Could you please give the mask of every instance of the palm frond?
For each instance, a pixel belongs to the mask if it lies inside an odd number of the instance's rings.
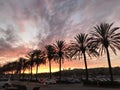
[[[113,23],[110,24],[106,23],[102,23],[99,25],[97,25],[93,28],[96,30],[92,32],[91,35],[92,37],[93,35],[93,43],[96,43],[97,46],[99,46],[99,52],[102,56],[103,50],[105,52],[106,49],[104,49],[110,47],[111,49],[114,53],[115,55],[116,53],[116,49],[118,49],[119,51],[120,45],[120,33],[118,31],[119,27],[113,27],[112,29]]]

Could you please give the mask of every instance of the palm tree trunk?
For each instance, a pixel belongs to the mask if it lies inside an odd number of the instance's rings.
[[[36,80],[37,82],[37,78],[38,70],[38,65],[37,63],[36,70]]]
[[[109,70],[111,82],[113,82],[113,77],[111,64],[109,51],[108,48],[106,48],[107,56],[109,68]]]
[[[51,60],[49,60],[49,66],[50,76],[50,80],[51,78]]]
[[[32,65],[31,68],[31,76],[30,80],[32,80]]]
[[[59,78],[61,82],[61,58],[60,56],[59,65],[59,76],[60,74]]]
[[[23,78],[24,80],[24,75],[25,69],[23,69]]]
[[[19,81],[21,77],[21,70],[19,70]]]
[[[88,71],[86,58],[86,54],[84,53],[83,52],[84,58],[84,60],[86,72],[86,81],[88,81]]]
[[[21,74],[21,68],[20,70],[20,76]]]
[[[20,72],[19,75],[21,79],[21,70],[20,68]]]

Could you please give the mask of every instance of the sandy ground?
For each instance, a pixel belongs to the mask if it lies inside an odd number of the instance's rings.
[[[26,85],[28,89],[26,90],[34,90],[31,88],[40,86],[40,89],[38,90],[120,90],[120,88],[109,88],[95,87],[84,86],[81,84],[62,84],[48,85],[40,85],[38,82],[37,84],[33,83],[24,83],[26,82],[22,83],[22,84]],[[0,89],[1,90],[6,90],[4,89]]]

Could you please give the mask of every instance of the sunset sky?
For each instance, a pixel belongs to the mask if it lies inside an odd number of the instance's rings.
[[[74,36],[82,32],[88,33],[92,31],[94,26],[101,23],[102,22],[106,22],[110,23],[114,22],[114,26],[120,26],[120,0],[0,0],[0,64],[2,65],[8,62],[14,61],[18,59],[18,58],[26,55],[30,50],[35,49],[43,49],[45,44],[50,44],[55,43],[56,40],[65,40],[67,43],[74,39]],[[99,67],[107,67],[108,65],[106,57],[106,54],[101,57],[97,58],[87,58],[88,64],[88,68]],[[69,61],[66,60],[62,66],[62,68],[66,69],[71,68],[84,68],[84,63],[82,59],[81,60],[77,60]],[[114,52],[110,52],[112,66],[120,66],[120,51],[117,52],[117,56],[112,53]],[[48,64],[45,65],[40,67],[40,72],[46,72],[50,69],[48,69]],[[58,71],[58,64],[53,63],[52,70],[53,71]]]

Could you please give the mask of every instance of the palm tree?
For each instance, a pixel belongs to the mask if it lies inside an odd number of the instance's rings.
[[[19,74],[21,74],[21,71],[23,71],[22,74],[22,78],[24,78],[24,73],[25,69],[26,65],[25,67],[26,59],[22,57],[20,57],[18,63],[20,65],[18,65],[20,72]],[[20,77],[21,77],[21,76],[20,75]]]
[[[54,56],[59,64],[59,76],[60,74],[59,78],[61,81],[61,66],[63,59],[64,61],[65,54],[67,47],[66,43],[64,43],[66,42],[61,40],[59,41],[60,40],[56,41],[55,45],[54,43],[53,45],[56,53],[55,56]]]
[[[21,69],[22,71],[23,67],[25,60],[24,58],[20,57],[18,62],[18,66],[19,74],[21,74]]]
[[[86,79],[88,82],[88,74],[87,61],[86,62],[87,58],[86,60],[86,54],[89,54],[87,55],[91,57],[91,55],[96,56],[98,56],[98,54],[96,50],[95,51],[95,47],[92,46],[91,39],[88,35],[88,34],[81,33],[81,34],[76,35],[75,39],[76,40],[72,42],[70,48],[69,47],[70,54],[72,58],[75,57],[76,58],[80,58],[78,59],[82,58],[83,55],[84,61],[86,72]]]
[[[40,50],[34,50],[33,52],[35,56],[34,59],[34,61],[36,65],[36,79],[37,81],[38,68],[39,65],[41,64],[45,64],[46,63],[46,59],[45,52]]]
[[[23,60],[23,66],[22,70],[23,70],[22,74],[24,75],[24,74],[26,67],[26,63],[27,61],[24,57]]]
[[[3,66],[4,68],[4,73],[8,73],[6,72],[10,73],[9,72],[13,74],[13,71],[17,71],[17,69],[15,68],[17,64],[17,62],[15,61],[13,62],[9,62]]]
[[[31,61],[27,59],[26,59],[24,63],[23,69],[23,73],[24,73],[26,69],[32,69],[31,68]],[[32,70],[30,70],[30,71],[31,71]]]
[[[51,45],[47,45],[45,46],[46,50],[47,58],[49,63],[49,67],[50,75],[49,76],[51,80],[51,62],[54,57],[55,53],[54,47]]]
[[[4,65],[5,69],[4,68],[5,72],[9,72],[13,74],[17,72],[18,73],[19,72],[18,67],[18,61],[13,61],[15,62],[10,62]]]
[[[34,65],[34,54],[32,50],[31,53],[30,51],[27,55],[28,60],[29,59],[28,63],[30,64],[31,73],[31,77],[30,80],[32,80],[32,68]]]
[[[12,63],[8,62],[10,63],[5,63],[7,64],[3,65],[2,69],[3,67],[2,72],[3,74],[4,72],[4,74],[8,72],[9,70],[10,72],[11,67],[10,69],[10,64]]]
[[[111,64],[110,57],[109,48],[111,48],[111,49],[114,53],[115,55],[116,53],[116,49],[120,50],[120,33],[118,33],[117,29],[118,31],[119,27],[114,27],[112,28],[113,23],[111,24],[105,23],[101,23],[101,24],[94,27],[95,31],[94,30],[91,34],[93,37],[93,41],[92,39],[93,43],[94,43],[98,46],[99,50],[99,52],[102,56],[104,50],[107,54],[107,57],[109,69],[110,77],[112,83],[113,81],[113,77]]]

